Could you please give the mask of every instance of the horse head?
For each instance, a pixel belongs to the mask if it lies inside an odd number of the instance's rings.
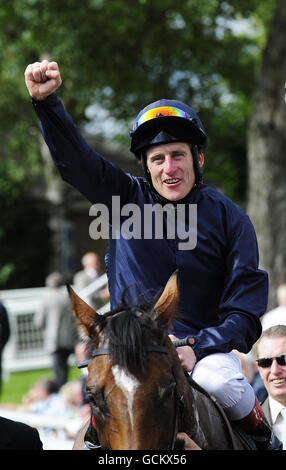
[[[87,392],[95,422],[99,440],[103,448],[116,450],[129,449],[167,449],[173,446],[178,424],[178,396],[181,396],[180,383],[184,376],[177,353],[168,336],[171,320],[176,312],[179,298],[177,280],[177,273],[174,273],[167,283],[160,297],[152,308],[145,309],[139,306],[131,306],[124,303],[118,308],[101,316],[86,303],[69,287],[73,310],[89,340],[91,348],[91,357],[88,363],[88,373]]]

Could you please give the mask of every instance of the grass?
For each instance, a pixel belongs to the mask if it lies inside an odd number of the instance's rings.
[[[0,407],[2,403],[9,403],[18,404],[22,402],[22,398],[28,391],[33,384],[38,380],[43,377],[50,378],[52,377],[52,373],[51,369],[39,369],[35,370],[16,372],[11,373],[7,380],[3,380],[2,385],[2,392],[0,398]],[[68,380],[70,381],[75,379],[81,376],[80,371],[75,367],[70,367]]]

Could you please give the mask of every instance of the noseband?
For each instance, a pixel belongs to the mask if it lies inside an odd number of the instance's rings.
[[[179,420],[181,416],[183,405],[183,396],[178,394],[177,387],[177,383],[175,379],[176,384],[175,391],[175,413],[173,429],[171,442],[167,450],[173,450],[174,448],[177,433],[179,429]],[[90,359],[80,362],[76,367],[81,368],[87,367],[89,363],[93,358],[104,355],[110,355],[109,349],[105,348],[100,348],[93,351]],[[145,347],[145,352],[155,352],[159,353],[168,354],[169,352],[167,348],[163,346],[155,345],[151,345]]]

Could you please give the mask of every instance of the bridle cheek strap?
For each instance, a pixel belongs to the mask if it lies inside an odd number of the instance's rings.
[[[184,405],[184,398],[182,394],[179,394],[177,387],[177,382],[175,374],[173,368],[172,370],[176,385],[175,390],[175,412],[173,428],[172,439],[170,444],[168,448],[168,450],[173,450],[175,446],[176,436],[177,438],[177,433],[180,431],[182,420]]]

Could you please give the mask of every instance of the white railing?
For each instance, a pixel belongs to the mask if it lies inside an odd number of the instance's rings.
[[[2,362],[4,373],[8,374],[13,371],[28,370],[42,368],[49,368],[51,365],[51,355],[44,348],[44,343],[43,338],[44,333],[43,329],[37,328],[34,323],[34,315],[41,303],[43,297],[46,291],[46,287],[38,288],[18,289],[4,290],[0,292],[0,299],[7,309],[11,331],[10,339],[5,347]],[[89,296],[107,286],[107,276],[104,274],[89,285],[77,293],[82,298],[89,304]],[[98,313],[103,313],[109,309],[109,302],[101,308]]]

